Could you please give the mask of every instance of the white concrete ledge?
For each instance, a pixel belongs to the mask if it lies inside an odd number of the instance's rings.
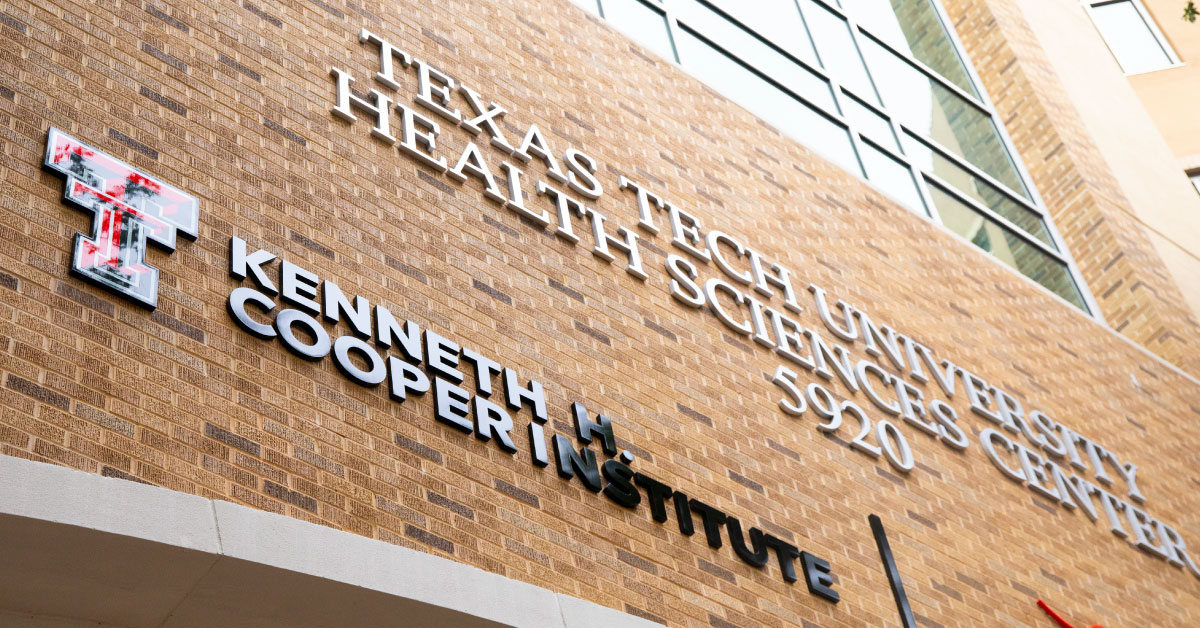
[[[0,617],[30,626],[103,624],[125,628],[239,628],[369,626],[575,628],[649,628],[658,624],[624,613],[484,571],[443,558],[251,508],[6,456],[0,459]]]

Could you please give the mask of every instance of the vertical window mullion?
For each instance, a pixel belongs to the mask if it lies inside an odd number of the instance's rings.
[[[1064,254],[1056,255],[1080,295],[1068,300],[1104,320],[1053,222],[1045,219],[1045,204],[1010,137],[939,0],[922,0],[922,24],[934,25],[945,41],[936,43],[939,51],[952,51],[964,72],[949,79],[908,53],[900,51],[863,26],[837,0],[787,0],[768,11],[756,6],[721,7],[717,0],[594,0],[601,16],[627,31],[649,33],[630,7],[620,6],[619,16],[611,11],[616,4],[637,3],[663,21],[654,39],[662,56],[675,60],[685,70],[719,89],[760,117],[852,173],[861,175],[877,188],[946,227],[953,216],[940,210],[931,183],[937,176],[905,142],[909,118],[904,86],[908,80],[921,82],[912,89],[929,89],[935,104],[947,102],[945,115],[960,114],[965,121],[952,131],[953,148],[982,125],[989,128],[985,143],[975,142],[973,152],[954,154],[948,161],[1006,197],[1011,186],[1020,186],[1027,194],[1013,206],[1035,207],[1047,229],[1029,233],[1019,215],[1011,225],[1009,207],[995,207],[993,201],[979,201],[989,211],[981,213],[1020,242],[1037,240],[1035,249],[1056,248]],[[779,36],[807,37],[815,57],[799,60],[789,38],[781,44],[738,16],[747,11],[754,19],[779,20],[785,12],[801,21],[784,27],[780,22],[767,22],[764,27]],[[803,76],[821,82],[823,96],[814,100],[813,86],[794,76],[788,63],[796,64]],[[928,128],[912,136],[930,145],[934,153],[946,155]],[[814,38],[815,25],[848,29],[849,37],[836,33]],[[1057,294],[1064,277],[1042,285]],[[1023,273],[1035,271],[1013,265],[998,253],[993,256]],[[711,20],[713,16],[726,20],[733,31]],[[1089,9],[1102,0],[1080,0]],[[885,91],[901,104],[884,102]],[[893,56],[908,68],[891,66]],[[848,63],[854,54],[862,68]],[[747,103],[748,94],[764,98]],[[888,133],[896,143],[880,141]],[[997,177],[1012,182],[994,185]],[[1134,0],[1106,0],[1111,4]],[[880,67],[894,71],[881,75]]]
[[[859,167],[865,178],[869,178],[864,161],[862,143],[857,126],[847,114],[843,100],[847,97],[842,91],[842,85],[835,73],[830,71],[823,57],[816,40],[813,36],[807,19],[798,0],[794,4],[804,29],[804,35],[811,42],[818,61],[829,82],[837,112],[845,122],[850,135],[851,142]]]
[[[863,45],[861,40],[862,34],[857,23],[848,11],[844,11],[844,16],[850,31],[852,41],[859,54],[867,73],[868,79],[882,108],[886,113],[885,117],[899,146],[899,154],[904,155],[903,144],[901,139],[903,131],[896,119],[887,109],[887,105],[884,101],[877,85],[871,69],[862,53]],[[924,178],[912,159],[905,159],[907,166],[922,202],[925,206],[925,212],[930,218],[942,225],[942,220],[932,200],[924,182]],[[854,140],[860,141],[858,134],[854,133]],[[861,152],[861,148],[856,145],[857,149]],[[856,129],[851,127],[852,132]],[[918,210],[921,208],[912,208]]]
[[[681,64],[684,62],[677,43],[679,40],[679,25],[676,17],[676,13],[673,9],[672,0],[656,0],[658,4],[662,7],[666,19],[668,32],[668,37],[672,47],[676,64]]]
[[[1005,146],[1010,154],[1020,177],[1024,183],[1031,198],[1044,216],[1052,241],[1067,263],[1069,271],[1084,301],[1088,313],[1102,323],[1106,321],[1088,284],[1083,280],[1081,272],[1054,221],[1046,210],[1046,204],[1031,176],[1021,156],[1014,148],[1014,144],[1005,124],[1001,123],[995,125]],[[964,65],[969,77],[979,92],[979,99],[994,119],[998,119],[995,106],[983,84],[974,64],[965,53],[965,49],[955,28],[946,28],[947,34],[953,44],[966,61]],[[952,24],[940,0],[933,0],[933,5],[944,24]]]

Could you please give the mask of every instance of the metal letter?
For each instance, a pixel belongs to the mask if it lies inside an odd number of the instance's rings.
[[[258,291],[245,287],[240,287],[235,289],[230,293],[227,304],[228,311],[238,324],[252,334],[263,339],[269,339],[274,337],[278,334],[270,325],[259,323],[250,318],[245,309],[245,304],[249,301],[260,306],[264,311],[269,312],[275,308],[275,303]]]
[[[303,312],[293,309],[287,309],[280,312],[273,323],[283,344],[296,355],[306,360],[315,361],[324,357],[330,352],[331,346],[329,335],[316,319]],[[314,340],[313,344],[309,345],[303,343],[296,336],[293,327],[298,324],[307,329]]]
[[[895,602],[899,610],[902,628],[916,628],[916,623],[905,592],[898,569],[889,544],[880,518],[872,513],[868,519],[885,569]]]

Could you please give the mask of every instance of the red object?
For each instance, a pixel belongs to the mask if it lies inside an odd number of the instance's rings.
[[[77,262],[80,270],[89,271],[105,265],[129,276],[148,273],[152,270],[127,258],[128,254],[121,230],[127,226],[125,216],[130,215],[142,221],[138,228],[144,228],[158,234],[169,228],[164,222],[124,203],[112,195],[100,192],[76,179],[67,196],[83,206],[99,212],[97,238],[81,238],[81,247],[77,254]]]
[[[1042,600],[1038,600],[1037,604],[1039,608],[1056,621],[1060,628],[1075,628],[1055,612]],[[1101,626],[1095,625],[1091,628],[1104,628]]]

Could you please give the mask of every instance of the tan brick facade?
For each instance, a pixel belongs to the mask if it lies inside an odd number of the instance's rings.
[[[1200,373],[1200,356],[1193,349],[1200,338],[1200,325],[1150,242],[1146,226],[1137,219],[1134,210],[1084,126],[1016,4],[1003,0],[948,0],[945,4],[957,30],[1048,207],[1110,327],[1192,374]]]
[[[670,235],[640,233],[648,280],[641,282],[591,254],[585,221],[576,246],[485,199],[475,178],[461,185],[372,138],[366,117],[350,125],[334,116],[333,66],[413,107],[414,71],[397,69],[400,91],[373,84],[378,50],[357,41],[364,26],[510,109],[505,127],[512,136],[537,123],[558,152],[574,146],[596,158],[606,193],[594,207],[631,230],[638,220],[632,196],[617,189],[622,173],[795,271],[804,326],[824,331],[804,288],[811,281],[981,377],[1139,465],[1147,512],[1175,527],[1200,556],[1200,385],[929,222],[912,214],[564,0],[425,3],[334,0],[151,4],[0,1],[0,149],[3,153],[0,250],[0,438],[1,452],[262,508],[428,552],[675,626],[897,626],[896,612],[866,518],[882,516],[920,626],[1052,626],[1034,603],[1041,597],[1079,625],[1184,627],[1200,624],[1200,579],[1136,550],[1078,511],[1067,511],[1005,479],[987,459],[976,435],[991,425],[969,410],[962,391],[950,399],[971,442],[965,453],[901,424],[919,465],[908,475],[848,447],[853,421],[833,438],[776,409],[780,391],[769,381],[781,358],[732,332],[709,313],[682,307],[667,292]],[[433,421],[433,394],[397,401],[348,381],[328,359],[309,363],[233,324],[225,302],[239,282],[228,274],[231,236],[262,248],[545,384],[551,432],[572,437],[570,403],[613,416],[621,444],[638,455],[632,467],[831,561],[842,601],[835,606],[781,580],[774,562],[761,571],[651,515],[626,509],[530,463],[527,411],[514,413],[517,455]],[[945,2],[1110,325],[1191,373],[1200,372],[1196,328],[1078,129],[1002,1]],[[200,197],[200,235],[168,256],[153,248],[148,260],[162,271],[159,308],[151,313],[68,275],[73,234],[89,229],[87,213],[62,203],[63,179],[39,168],[51,125]],[[453,160],[473,136],[444,124],[438,151]],[[826,384],[880,418],[886,417],[836,380]],[[554,212],[551,202],[528,191],[530,206]],[[861,343],[841,343],[856,358],[868,357]],[[482,147],[494,172],[501,158]],[[801,383],[822,380],[799,368]],[[927,397],[945,398],[932,382]]]

